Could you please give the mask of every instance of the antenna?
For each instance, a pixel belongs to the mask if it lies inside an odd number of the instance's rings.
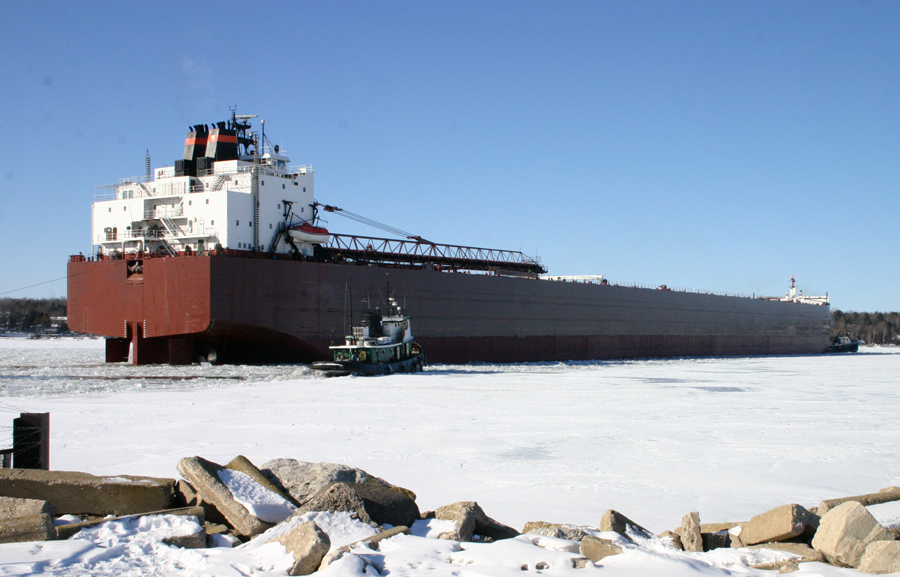
[[[151,182],[151,158],[148,150],[147,149],[145,160],[145,182]]]

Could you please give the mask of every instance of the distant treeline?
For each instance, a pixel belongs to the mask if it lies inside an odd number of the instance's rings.
[[[832,335],[837,336],[848,336],[854,339],[862,340],[870,344],[900,344],[900,313],[896,312],[886,313],[877,312],[871,313],[844,312],[836,309],[832,314]]]
[[[13,298],[0,298],[0,329],[12,331],[32,331],[36,329],[46,329],[58,324],[53,322],[52,317],[67,317],[67,302],[65,296],[56,298],[40,299],[23,298],[19,299]],[[67,326],[63,324],[58,326],[59,330],[67,330]]]

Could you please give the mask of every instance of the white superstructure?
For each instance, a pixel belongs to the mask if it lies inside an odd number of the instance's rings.
[[[314,221],[314,172],[312,166],[291,166],[289,158],[279,148],[268,143],[263,135],[247,132],[249,124],[245,115],[206,131],[201,124],[199,155],[188,159],[197,142],[197,130],[188,134],[184,161],[176,161],[176,166],[157,168],[150,173],[148,156],[148,175],[121,180],[119,184],[98,187],[92,207],[92,243],[97,253],[109,257],[141,252],[148,254],[203,254],[210,250],[225,249],[286,253],[292,250],[285,234],[277,235],[280,228]],[[231,139],[233,151],[223,153],[220,144],[217,156],[232,157],[225,160],[202,156],[206,149],[207,137],[212,150],[215,136],[222,140]],[[298,252],[312,254],[313,244],[295,241]],[[258,211],[254,211],[254,197],[258,198]]]

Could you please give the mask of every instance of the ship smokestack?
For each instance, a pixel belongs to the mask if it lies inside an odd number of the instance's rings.
[[[210,159],[209,162],[228,160],[236,160],[238,157],[238,142],[236,130],[228,127],[227,123],[223,121],[218,123],[208,134],[208,142],[205,152],[205,156]]]
[[[207,127],[204,125],[195,125],[188,134],[185,141],[184,160],[194,162],[200,157],[205,156],[209,134]]]

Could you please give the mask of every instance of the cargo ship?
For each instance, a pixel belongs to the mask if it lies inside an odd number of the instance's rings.
[[[148,152],[144,175],[97,187],[92,207],[91,252],[70,256],[68,267],[68,318],[72,330],[106,337],[107,362],[186,364],[201,361],[216,363],[308,363],[332,358],[328,347],[343,342],[350,317],[363,311],[362,295],[376,298],[387,282],[417,324],[417,339],[433,363],[558,361],[658,357],[811,354],[824,352],[829,343],[830,315],[828,297],[805,297],[793,288],[785,297],[762,298],[618,285],[599,275],[552,277],[538,260],[516,251],[439,244],[402,232],[397,239],[337,234],[320,225],[322,211],[372,222],[361,216],[316,201],[313,166],[292,164],[285,152],[266,138],[264,120],[259,131],[251,130],[251,116],[232,113],[229,121],[189,126],[183,156],[171,165],[152,170]]]

